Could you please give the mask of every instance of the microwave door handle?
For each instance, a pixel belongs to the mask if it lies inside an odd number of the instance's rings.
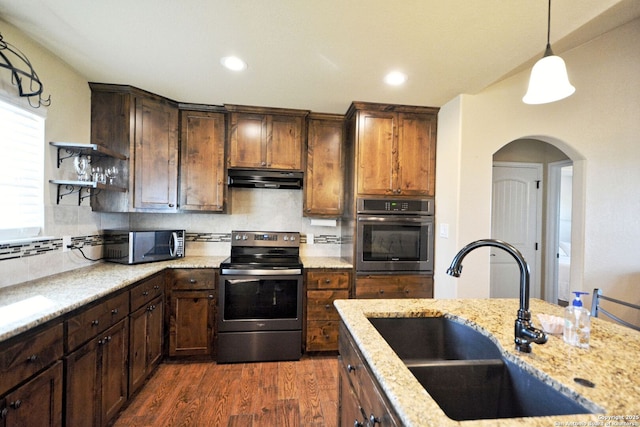
[[[169,242],[169,249],[170,255],[171,257],[175,257],[178,249],[178,237],[176,232],[172,232],[171,235]]]

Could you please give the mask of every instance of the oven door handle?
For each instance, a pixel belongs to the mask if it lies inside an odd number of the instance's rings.
[[[290,275],[298,275],[302,274],[302,270],[298,268],[286,268],[282,269],[221,269],[221,275],[237,275],[260,276]]]
[[[375,222],[401,223],[428,223],[432,221],[432,217],[424,216],[394,216],[390,217],[370,216],[367,217],[359,216],[357,218],[358,222],[362,221]]]

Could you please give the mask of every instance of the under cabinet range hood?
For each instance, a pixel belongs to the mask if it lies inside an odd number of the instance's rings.
[[[290,189],[301,189],[303,185],[303,173],[294,171],[261,170],[228,169],[228,183],[229,187],[255,188]]]

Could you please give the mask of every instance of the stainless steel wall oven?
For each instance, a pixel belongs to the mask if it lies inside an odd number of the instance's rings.
[[[379,272],[406,272],[433,273],[434,256],[434,204],[433,199],[402,199],[358,198],[357,205],[356,273]]]
[[[267,232],[233,231],[231,256],[221,264],[221,268],[218,305],[218,334],[217,361],[221,363],[286,360],[298,360],[302,353],[303,280],[302,271],[302,264],[299,257],[299,233],[285,232]]]

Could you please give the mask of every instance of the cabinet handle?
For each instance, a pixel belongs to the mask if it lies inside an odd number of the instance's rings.
[[[142,292],[143,297],[144,296],[148,296],[149,295],[149,291],[146,291]]]
[[[261,166],[266,166],[266,162],[261,162]]]
[[[380,424],[381,423],[379,418],[375,417],[374,414],[371,414],[369,418],[370,426],[372,427],[376,424]]]
[[[329,310],[331,307],[331,305],[330,304],[326,304],[325,307],[325,309]]]
[[[364,424],[358,420],[356,419],[354,422],[354,427],[364,427]]]
[[[188,281],[192,284],[196,284],[197,282],[197,280],[192,278]]]
[[[327,278],[326,280],[325,278],[325,283],[328,284],[332,283],[331,282],[331,279]]]
[[[92,321],[91,322],[91,326],[98,326],[99,322],[99,321],[100,320],[96,319]]]
[[[347,366],[347,370],[349,373],[357,371],[356,370],[356,369],[353,365],[349,364]]]
[[[3,419],[5,419],[7,415],[8,411],[8,409],[7,408],[3,408],[0,412],[0,420]]]
[[[22,403],[19,399],[15,401],[10,403],[10,407],[14,409],[19,409]]]
[[[156,290],[160,289],[159,288],[159,285],[154,285],[153,289]]]
[[[155,310],[156,306],[155,305],[151,305],[146,309],[150,312]]]
[[[169,207],[173,208],[175,205],[172,203],[168,204]]]
[[[118,309],[116,308],[112,310],[111,309],[111,314],[113,315],[117,315],[118,313]]]
[[[32,355],[27,358],[27,362],[31,363],[36,362],[36,361],[38,358],[39,357],[35,354]]]
[[[209,299],[213,299],[216,297],[212,294],[209,294],[208,297]]]
[[[384,294],[384,290],[382,289],[380,289],[379,292],[380,294]]]

